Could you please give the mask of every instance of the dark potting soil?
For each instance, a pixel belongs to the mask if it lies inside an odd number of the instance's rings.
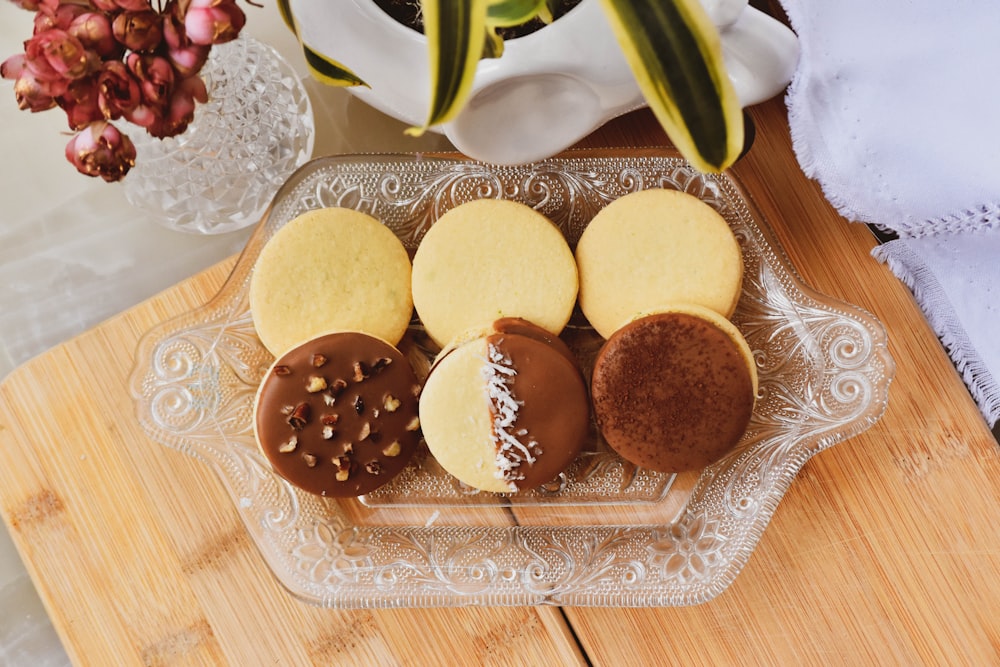
[[[377,6],[399,23],[419,32],[423,32],[423,25],[419,0],[373,0]],[[534,32],[547,25],[540,20],[534,19],[524,24],[511,28],[504,28],[498,29],[498,34],[504,39],[514,39]],[[558,19],[579,4],[583,0],[556,0],[553,9],[553,19]]]

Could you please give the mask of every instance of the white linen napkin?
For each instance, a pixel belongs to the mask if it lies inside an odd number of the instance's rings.
[[[1000,87],[995,76],[1000,64],[1000,2],[993,0],[837,0],[780,0],[800,41],[801,57],[786,98],[794,149],[803,172],[819,182],[826,197],[844,217],[893,232],[899,237],[875,249],[873,255],[910,287],[927,318],[954,361],[990,426],[1000,420],[1000,310],[996,302],[1000,294]]]

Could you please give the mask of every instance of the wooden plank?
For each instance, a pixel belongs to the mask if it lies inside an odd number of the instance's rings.
[[[426,664],[453,660],[459,664],[507,664],[525,659],[534,664],[580,664],[584,661],[558,608],[463,608],[459,609],[346,611],[321,609],[297,600],[276,583],[250,539],[221,483],[203,463],[147,440],[135,421],[127,384],[137,338],[155,324],[204,302],[214,294],[232,266],[230,260],[18,368],[0,387],[0,439],[7,464],[0,469],[0,510],[72,660],[83,665],[270,664]]]
[[[874,242],[864,227],[844,222],[800,171],[791,152],[783,106],[777,99],[754,110],[759,132],[753,152],[735,168],[807,283],[824,293],[864,306],[884,321],[898,368],[888,411],[873,429],[812,459],[791,487],[752,558],[733,586],[714,601],[696,607],[664,609],[565,609],[539,608],[481,608],[357,611],[323,610],[298,602],[270,576],[217,478],[201,463],[148,441],[134,422],[126,384],[136,340],[152,325],[204,302],[216,292],[232,263],[221,264],[25,365],[0,384],[0,442],[7,462],[0,470],[0,509],[71,657],[79,664],[568,664],[744,663],[783,664],[947,663],[994,664],[1000,661],[1000,627],[993,618],[1000,595],[1000,533],[994,529],[1000,492],[999,450],[949,361],[905,288],[868,254]],[[609,124],[582,146],[651,146],[667,142],[648,114],[641,111]]]
[[[759,132],[751,153],[735,169],[807,283],[823,293],[863,306],[877,315],[886,326],[897,369],[886,414],[871,430],[816,456],[805,467],[783,500],[749,563],[731,587],[715,600],[697,607],[657,609],[565,609],[592,664],[948,664],[997,664],[1000,659],[1000,626],[995,618],[1000,600],[1000,532],[995,528],[1000,509],[1000,449],[908,291],[868,253],[876,242],[864,226],[847,222],[830,207],[815,183],[805,178],[794,161],[783,105],[779,99],[753,109]],[[645,145],[658,142],[657,132],[640,113],[606,128],[616,143]]]

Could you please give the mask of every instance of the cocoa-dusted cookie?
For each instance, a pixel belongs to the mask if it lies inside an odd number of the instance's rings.
[[[408,254],[399,238],[378,220],[364,213],[345,208],[330,207],[305,212],[282,226],[263,247],[256,261],[251,278],[249,296],[254,326],[264,346],[276,357],[304,340],[333,331],[363,331],[395,345],[400,342],[412,317],[413,308],[410,288],[411,266]]]
[[[607,443],[624,458],[641,467],[664,472],[694,471],[713,463],[730,451],[745,432],[753,411],[757,384],[756,368],[751,351],[737,328],[724,317],[706,308],[687,305],[636,318],[616,331],[604,344],[596,359],[590,385],[596,422]]]
[[[628,194],[609,204],[594,217],[582,234],[575,251],[580,283],[579,302],[582,312],[597,332],[606,339],[618,328],[639,314],[664,303],[693,303],[709,308],[727,317],[732,316],[741,293],[743,266],[741,249],[727,221],[710,206],[692,195],[670,189],[649,189]]]
[[[575,305],[578,287],[577,269],[573,254],[563,234],[551,220],[525,204],[508,200],[482,199],[464,203],[448,211],[435,222],[424,236],[413,258],[412,289],[414,306],[428,334],[441,347],[469,329],[486,326],[499,317],[523,318],[557,335],[567,323]]]
[[[505,319],[484,328],[479,336],[470,336],[444,349],[429,373],[420,402],[420,418],[426,445],[440,465],[462,482],[484,491],[509,492],[531,489],[551,481],[571,463],[581,450],[589,424],[589,406],[585,382],[567,347],[550,333],[523,320]]]
[[[279,475],[306,491],[323,496],[346,497],[367,494],[390,480],[410,462],[419,442],[418,396],[421,388],[412,367],[395,347],[373,336],[357,332],[339,332],[319,336],[297,346],[276,359],[259,386],[255,404],[254,425],[258,445]]]

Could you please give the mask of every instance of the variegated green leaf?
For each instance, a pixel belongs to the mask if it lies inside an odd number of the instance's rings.
[[[519,26],[537,17],[548,23],[552,21],[552,15],[549,9],[548,0],[490,0],[487,15],[487,21],[489,25],[499,27],[512,27]]]
[[[488,0],[421,0],[424,23],[424,29],[429,47],[431,82],[431,99],[428,117],[423,126],[410,128],[406,132],[412,135],[420,135],[430,126],[451,120],[462,108],[471,90],[477,63],[483,54],[487,31],[486,19]]]
[[[328,85],[344,87],[357,86],[368,86],[365,82],[347,67],[336,61],[315,51],[303,43],[293,16],[290,9],[289,0],[278,0],[278,9],[281,16],[286,25],[298,38],[304,54],[306,63],[312,76],[321,82]]]
[[[496,27],[488,26],[487,28],[483,52],[480,58],[498,58],[502,56],[504,49],[504,40],[497,32]]]
[[[720,172],[737,160],[743,146],[743,117],[738,98],[725,70],[720,37],[698,0],[601,0],[604,10],[648,104],[674,144],[697,169],[707,172]]]
[[[282,19],[288,29],[297,34],[297,32],[292,14],[290,9],[289,0],[277,0],[277,8]]]
[[[302,44],[307,66],[314,78],[328,85],[345,87],[354,86],[368,86],[365,82],[348,68],[336,61],[321,54]]]

